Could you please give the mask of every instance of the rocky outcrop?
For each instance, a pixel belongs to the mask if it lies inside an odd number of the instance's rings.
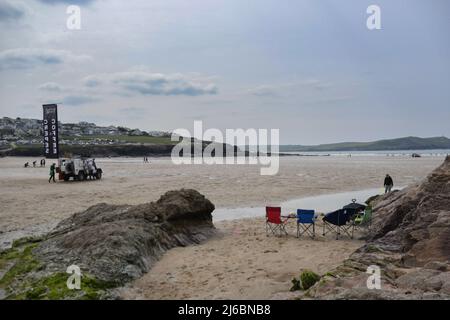
[[[167,192],[156,202],[134,206],[99,204],[62,221],[44,239],[16,252],[12,251],[1,256],[5,261],[8,256],[23,258],[19,263],[33,262],[32,267],[26,269],[28,273],[4,277],[10,282],[4,284],[16,291],[16,288],[41,287],[49,294],[48,286],[40,285],[43,279],[48,282],[54,283],[52,275],[65,273],[68,266],[76,265],[91,279],[86,284],[87,288],[94,282],[96,287],[106,284],[110,287],[114,287],[139,277],[150,269],[164,252],[174,247],[199,243],[215,233],[212,221],[213,204],[197,191],[186,189]],[[58,285],[64,286],[68,275],[57,277],[64,282]],[[30,285],[22,286],[23,279],[28,279]],[[14,297],[20,297],[21,292],[14,292]],[[21,255],[27,250],[27,256]],[[11,250],[21,247],[16,245]],[[35,295],[27,291],[27,294]]]
[[[33,252],[43,261],[58,268],[75,264],[101,280],[124,282],[138,277],[147,271],[160,257],[166,250],[178,246],[185,246],[203,241],[214,232],[211,213],[214,209],[214,205],[196,190],[168,191],[157,202],[134,206],[119,206],[104,204],[98,204],[61,222],[48,236],[46,240]]]
[[[374,221],[369,235],[367,244],[355,252],[340,266],[326,274],[306,295],[316,298],[332,299],[450,299],[450,157],[447,157],[444,163],[436,169],[421,183],[407,188],[401,191],[383,196],[375,200]],[[369,266],[379,266],[381,273],[381,289],[368,289],[367,280],[370,275],[366,273]]]

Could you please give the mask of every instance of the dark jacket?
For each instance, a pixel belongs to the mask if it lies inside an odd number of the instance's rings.
[[[387,176],[384,181],[384,186],[391,185],[393,185],[393,179],[389,176]]]

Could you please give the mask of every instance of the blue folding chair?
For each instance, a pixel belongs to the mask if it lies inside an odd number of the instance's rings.
[[[315,237],[315,211],[313,210],[308,210],[298,209],[297,212],[297,236],[298,238],[302,235],[306,233],[312,238],[314,239]]]

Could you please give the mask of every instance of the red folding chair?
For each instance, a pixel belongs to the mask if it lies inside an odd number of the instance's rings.
[[[266,236],[270,231],[273,235],[277,235],[281,236],[283,234],[288,235],[288,234],[285,228],[287,223],[288,219],[281,220],[281,207],[266,207]]]

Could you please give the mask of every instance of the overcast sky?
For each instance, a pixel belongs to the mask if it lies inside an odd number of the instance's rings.
[[[419,1],[413,0],[366,1],[316,0],[129,0],[0,0],[0,116],[42,118],[42,103],[60,102],[60,120],[67,122],[89,121],[102,125],[120,125],[147,130],[193,129],[193,120],[203,120],[205,128],[279,128],[281,143],[310,144],[346,141],[364,141],[405,136],[450,136],[450,0]],[[66,25],[68,4],[78,4],[81,8],[81,30],[69,30]],[[381,30],[367,30],[367,6],[377,4],[381,9]]]

